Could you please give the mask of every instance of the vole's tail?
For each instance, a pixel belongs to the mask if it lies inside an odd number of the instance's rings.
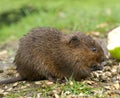
[[[2,80],[2,82],[0,79],[0,85],[5,84],[13,83],[18,81],[22,81],[24,79],[20,76],[16,76],[18,77],[9,78],[11,79]]]

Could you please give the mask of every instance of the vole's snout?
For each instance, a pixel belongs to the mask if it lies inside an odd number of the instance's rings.
[[[91,67],[91,71],[103,70],[103,67],[105,67],[101,64],[93,64]]]
[[[91,67],[91,71],[103,70],[104,66],[106,65],[106,60],[107,60],[104,56],[101,60],[101,62],[97,63],[97,62],[92,64]]]

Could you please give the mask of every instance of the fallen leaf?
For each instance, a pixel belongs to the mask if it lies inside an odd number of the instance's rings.
[[[104,22],[106,23],[103,23],[99,24],[95,27],[99,28],[103,28],[108,26],[108,23]]]

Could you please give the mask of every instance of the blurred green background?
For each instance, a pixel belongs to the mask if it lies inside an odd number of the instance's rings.
[[[31,29],[34,28],[42,26],[48,27],[48,26],[57,28],[58,29],[67,33],[69,33],[69,31],[73,31],[78,30],[86,33],[89,32],[99,32],[102,34],[108,31],[112,28],[117,26],[120,25],[120,5],[119,0],[0,0],[0,43],[2,43],[9,40],[16,40]]]

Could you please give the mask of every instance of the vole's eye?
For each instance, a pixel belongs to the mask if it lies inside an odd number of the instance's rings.
[[[97,50],[94,46],[92,49],[93,52],[97,51]]]

